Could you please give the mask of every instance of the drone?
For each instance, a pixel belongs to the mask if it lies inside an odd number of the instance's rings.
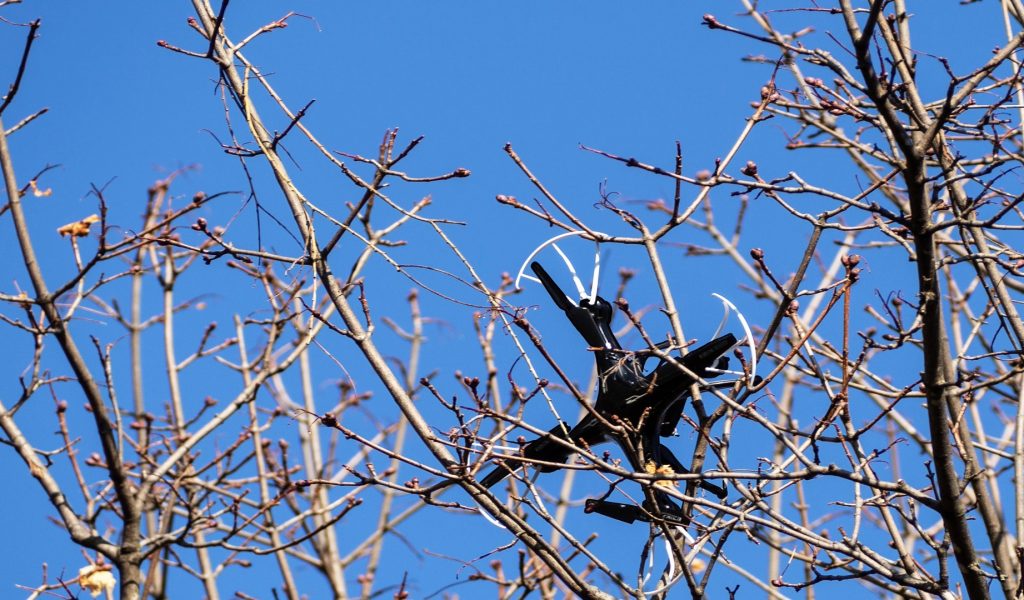
[[[668,359],[664,357],[672,342],[667,341],[654,345],[661,355],[657,365],[648,371],[647,364],[653,353],[625,350],[610,327],[614,312],[613,305],[596,293],[600,257],[595,257],[593,281],[588,295],[572,264],[554,242],[568,234],[563,234],[545,243],[526,259],[536,278],[520,272],[520,276],[541,283],[554,303],[565,315],[594,353],[598,372],[599,388],[593,408],[573,428],[561,421],[546,434],[524,445],[520,456],[544,474],[558,470],[575,455],[572,446],[589,448],[612,440],[622,444],[623,440],[612,435],[604,422],[628,423],[639,436],[640,456],[624,448],[633,469],[638,472],[665,473],[689,473],[687,469],[660,439],[673,435],[694,388],[733,385],[734,381],[709,384],[705,381],[726,372],[729,358],[724,355],[739,344],[736,336],[730,333],[718,336],[680,357]],[[670,495],[651,486],[657,508],[645,501],[641,506],[593,498],[586,501],[585,512],[598,514],[628,523],[637,521],[652,522],[662,519],[671,524],[685,526],[691,519]],[[546,245],[553,245],[568,266],[580,296],[577,302],[563,291],[540,263],[530,260]],[[517,461],[505,460],[479,481],[489,489],[512,473]],[[702,479],[699,485],[723,500],[727,494],[723,487]]]

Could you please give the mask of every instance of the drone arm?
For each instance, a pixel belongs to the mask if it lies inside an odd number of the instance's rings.
[[[561,422],[549,431],[547,435],[534,440],[524,446],[522,452],[523,457],[535,461],[542,461],[548,463],[564,463],[569,459],[571,452],[563,446],[552,440],[551,437],[567,439],[569,429],[566,423]],[[503,462],[496,467],[480,480],[481,484],[488,488],[492,487],[513,472],[515,466]],[[558,469],[552,465],[541,465],[537,468],[542,472],[551,472]]]
[[[554,302],[559,308],[568,313],[575,306],[561,288],[555,283],[553,279],[539,263],[534,260],[530,266]]]
[[[596,513],[629,524],[636,521],[653,522],[651,507],[646,501],[643,506],[598,499],[588,499],[585,504],[584,511],[589,514]],[[675,503],[662,493],[653,492],[657,499],[662,519],[670,524],[686,526],[691,521]]]

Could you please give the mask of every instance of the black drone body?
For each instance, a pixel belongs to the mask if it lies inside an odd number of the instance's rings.
[[[600,296],[581,299],[578,305],[572,302],[539,263],[533,262],[530,266],[557,306],[561,309],[594,352],[600,383],[594,411],[606,420],[618,419],[639,428],[643,451],[640,464],[632,464],[635,471],[644,472],[651,463],[657,467],[669,466],[675,473],[688,471],[658,438],[672,435],[681,417],[683,407],[697,378],[711,378],[717,374],[711,369],[724,369],[728,360],[723,355],[737,343],[734,335],[728,334],[714,339],[672,362],[663,361],[650,372],[644,373],[646,357],[623,349],[611,329],[613,306]],[[573,451],[551,437],[556,437],[589,447],[612,440],[607,428],[591,413],[570,429],[562,422],[544,436],[525,445],[522,452],[524,459],[563,464],[572,457]],[[650,519],[648,511],[636,506],[600,500],[588,500],[586,510],[628,522]],[[663,517],[668,521],[685,524],[688,520],[676,503],[665,494],[655,490],[654,494]],[[484,486],[491,487],[511,473],[511,466],[501,464],[480,480]],[[726,492],[719,486],[702,481],[701,486],[722,498]],[[540,472],[551,472],[560,468],[554,464],[538,465]],[[659,349],[667,349],[667,344],[659,344]]]

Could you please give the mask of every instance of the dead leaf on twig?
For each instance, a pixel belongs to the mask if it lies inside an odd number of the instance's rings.
[[[48,197],[52,195],[52,188],[40,189],[37,184],[35,179],[28,181],[34,197]]]
[[[91,224],[98,222],[100,219],[98,215],[92,214],[84,219],[64,225],[58,228],[57,231],[61,236],[70,235],[74,237],[83,237],[89,234]]]
[[[648,461],[645,465],[645,470],[648,474],[657,475],[666,475],[670,476],[675,474],[674,470],[668,465],[657,465],[652,461]],[[678,487],[678,482],[671,480],[661,480],[655,482],[654,485],[669,488],[674,487]]]
[[[116,585],[116,580],[109,565],[97,564],[90,564],[80,569],[78,578],[80,586],[89,592],[93,598],[97,597],[101,594],[109,590],[113,590]]]

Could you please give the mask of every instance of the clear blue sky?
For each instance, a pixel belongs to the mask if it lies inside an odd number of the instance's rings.
[[[417,175],[435,175],[461,166],[472,170],[471,178],[422,188],[437,202],[431,213],[469,222],[453,234],[489,282],[512,270],[549,231],[493,201],[498,193],[529,199],[537,195],[501,149],[509,141],[553,192],[585,217],[620,234],[628,230],[592,208],[603,181],[625,201],[672,197],[668,180],[641,175],[576,148],[580,143],[670,167],[676,139],[683,143],[686,173],[707,169],[728,150],[772,70],[771,64],[740,61],[745,55],[769,53],[766,47],[700,26],[703,12],[746,27],[739,2],[694,2],[556,2],[548,3],[400,2],[378,3],[235,1],[227,17],[235,39],[293,9],[307,16],[253,44],[248,52],[294,109],[316,98],[306,122],[333,149],[372,156],[386,128],[400,127],[402,138],[427,137],[403,168]],[[18,99],[4,117],[6,126],[45,106],[49,113],[10,139],[16,169],[23,181],[47,164],[61,165],[43,180],[53,196],[31,200],[29,218],[54,282],[69,272],[67,244],[53,230],[97,210],[89,185],[106,185],[112,221],[132,224],[144,206],[146,187],[176,168],[197,165],[174,185],[184,202],[198,189],[210,193],[246,188],[237,160],[224,154],[209,132],[227,139],[212,65],[158,48],[157,39],[190,49],[202,48],[186,22],[192,7],[187,1],[27,2],[0,9],[0,17],[19,23],[41,16],[42,25]],[[53,512],[12,451],[0,447],[0,468],[6,483],[0,498],[0,521],[8,535],[0,570],[0,597],[19,597],[12,585],[37,583],[41,562],[72,577],[83,561],[62,530],[45,521]],[[424,309],[451,325],[435,328],[426,370],[438,369],[447,394],[457,393],[450,372],[481,370],[467,310],[430,297]],[[918,43],[937,54],[954,55],[954,68],[977,63],[998,43],[996,2],[959,10],[961,41],[947,48],[941,22],[922,14],[917,28]],[[719,314],[710,292],[738,293],[732,276],[668,251],[693,335],[709,335]],[[819,182],[850,191],[860,185],[853,176],[833,169],[828,158],[802,164],[801,155],[782,151],[784,125],[769,122],[759,128],[735,164],[755,159],[766,176],[779,176],[794,168],[815,174]],[[438,540],[429,550],[469,559],[505,541],[478,519],[457,517],[440,524],[430,519],[413,520],[410,535],[421,544],[425,534]],[[402,569],[414,569],[415,598],[467,577],[456,562],[401,553],[403,564],[389,566],[380,577],[395,581]],[[303,190],[326,206],[355,196],[306,149],[294,148]],[[770,207],[756,207],[760,229],[750,232],[742,250],[762,245],[783,253],[802,244],[804,231],[780,232],[779,214]],[[0,244],[11,256],[0,268],[0,291],[11,293],[29,283],[17,259],[9,218],[0,219]],[[4,402],[18,395],[17,376],[27,363],[26,345],[0,346]],[[25,29],[4,25],[0,29],[0,87],[14,75]],[[217,317],[225,326],[238,297],[259,292],[239,279],[239,288],[211,290],[211,315],[196,317],[196,324]],[[592,520],[605,543],[636,556],[643,529]],[[274,581],[252,570],[224,577],[224,596],[236,589],[264,598]],[[402,290],[391,304],[385,294],[376,298],[382,314],[396,314],[409,283],[376,264],[381,280]],[[38,409],[39,426],[29,428],[41,447],[57,447],[51,406]],[[230,232],[237,244],[255,246],[252,207],[246,207]],[[208,292],[225,270],[214,267],[185,281],[183,294]],[[240,195],[211,206],[204,215],[213,224],[225,223],[243,204]],[[286,221],[288,215],[264,172],[256,179],[268,208]],[[188,382],[191,394],[228,396],[233,386],[213,380]],[[281,253],[297,253],[294,243],[268,225],[267,243]],[[382,416],[394,414],[388,398],[365,377]],[[452,526],[458,531],[487,531],[472,543],[445,536]],[[656,301],[654,291],[637,285],[634,305]],[[70,386],[60,389],[82,420],[81,400]],[[611,266],[635,265],[627,251],[614,251]],[[306,571],[302,589],[318,590],[319,575]],[[899,289],[877,269],[879,279],[866,288]],[[556,327],[560,316],[539,311],[537,322]],[[318,384],[338,379],[325,360]],[[430,262],[431,256],[408,251],[408,262]],[[543,304],[545,298],[534,290],[523,303]],[[109,340],[119,339],[114,327],[100,324]],[[153,348],[152,367],[159,369],[159,349]],[[462,301],[481,302],[463,290]],[[679,235],[674,242],[703,242]],[[735,202],[724,192],[715,202]],[[811,16],[831,28],[839,23]],[[466,598],[473,588],[455,588]]]

